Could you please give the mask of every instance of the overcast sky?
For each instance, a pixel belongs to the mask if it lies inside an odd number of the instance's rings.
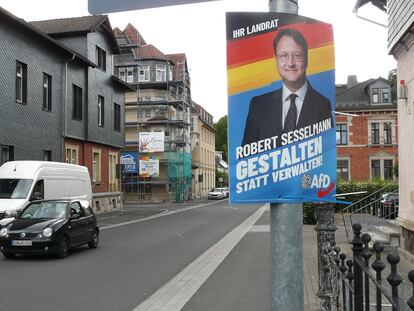
[[[119,27],[122,31],[129,22],[137,28],[148,43],[152,44],[165,53],[186,53],[190,69],[193,99],[215,117],[214,121],[227,114],[226,42],[225,37],[225,11],[268,12],[268,0],[223,0],[203,3],[109,14],[112,27]],[[387,51],[387,29],[357,18],[352,11],[355,0],[299,0],[299,14],[333,24],[334,29],[336,60],[336,83],[346,83],[348,75],[357,75],[359,82],[380,76],[387,78],[388,72],[396,67],[396,63]],[[87,0],[0,0],[0,5],[15,15],[28,21],[89,15],[87,8]],[[368,4],[359,11],[359,15],[387,24],[386,14]]]

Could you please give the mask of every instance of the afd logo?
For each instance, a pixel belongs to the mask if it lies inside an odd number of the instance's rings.
[[[335,183],[331,182],[329,175],[323,174],[319,174],[321,175],[315,175],[313,176],[310,188],[316,188],[318,189],[317,196],[318,198],[322,198],[328,195],[335,187]]]

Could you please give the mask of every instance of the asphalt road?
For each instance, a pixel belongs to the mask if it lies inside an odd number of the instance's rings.
[[[186,208],[148,207],[132,208],[127,212],[100,216],[99,221],[102,230],[98,249],[91,250],[83,246],[72,251],[68,258],[59,260],[52,257],[20,256],[12,260],[0,259],[0,310],[32,311],[41,310],[97,310],[101,311],[108,310],[162,310],[155,305],[170,300],[178,300],[181,310],[196,311],[212,310],[219,311],[254,311],[269,310],[268,247],[268,239],[259,234],[245,235],[250,226],[256,222],[255,215],[261,218],[260,206],[246,206],[230,207],[227,199],[205,205]],[[152,308],[146,309],[150,303]]]

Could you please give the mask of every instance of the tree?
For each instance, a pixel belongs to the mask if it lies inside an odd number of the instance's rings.
[[[223,151],[223,160],[227,162],[228,162],[228,153],[227,146],[228,148],[227,133],[227,116],[223,116],[225,117],[220,118],[218,122],[214,124],[214,126],[217,131],[215,138],[215,143],[217,152],[218,151]]]
[[[391,84],[396,86],[397,84],[397,69],[393,69],[389,71],[388,76],[388,80]]]

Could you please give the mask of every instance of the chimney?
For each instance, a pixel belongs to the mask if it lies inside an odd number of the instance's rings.
[[[349,89],[357,85],[358,84],[357,77],[356,75],[349,75],[347,79],[347,89]]]

